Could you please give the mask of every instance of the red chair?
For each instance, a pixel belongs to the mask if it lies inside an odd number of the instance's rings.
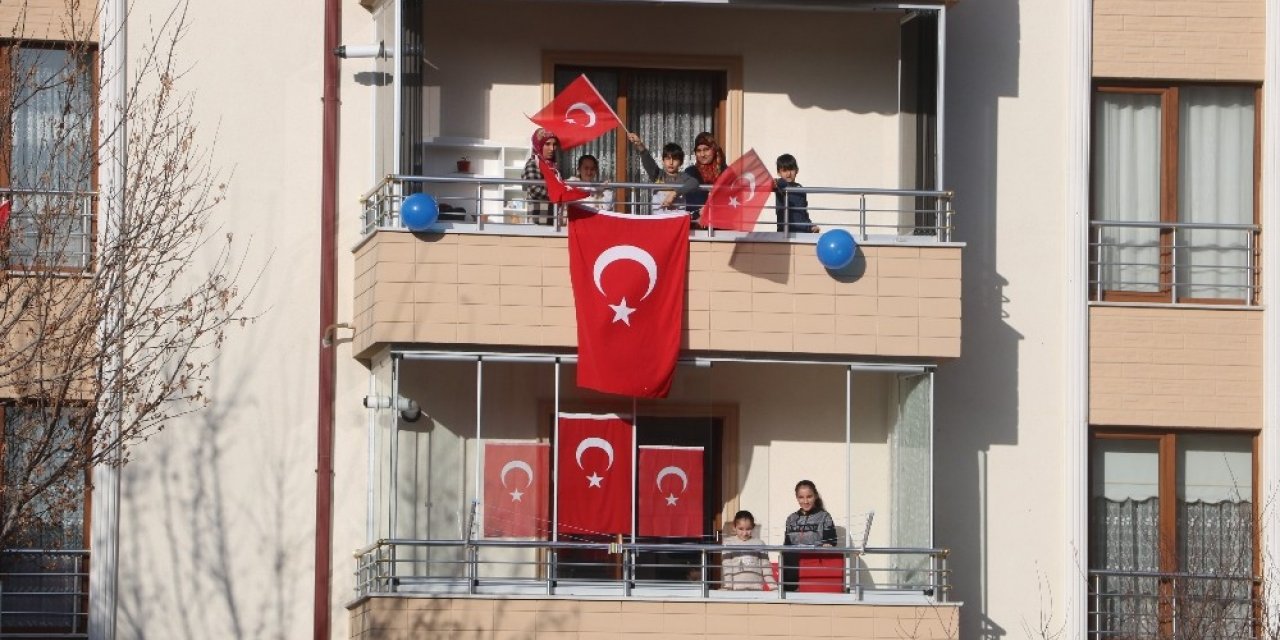
[[[843,593],[845,589],[844,584],[844,554],[838,554],[815,552],[804,552],[799,554],[799,572],[797,592]]]

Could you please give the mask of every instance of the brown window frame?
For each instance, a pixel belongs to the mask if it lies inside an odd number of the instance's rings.
[[[99,187],[97,168],[99,164],[100,124],[97,106],[100,98],[100,50],[98,44],[92,42],[57,40],[22,40],[10,38],[0,38],[0,127],[12,132],[12,106],[14,92],[12,67],[14,50],[21,49],[71,50],[80,49],[89,56],[88,67],[90,71],[90,101],[93,106],[89,144],[92,153],[89,192],[97,195]],[[83,267],[58,264],[50,265],[38,260],[28,264],[12,265],[9,260],[8,234],[6,232],[0,247],[0,271],[11,271],[16,273],[47,272],[70,275],[90,273],[96,270],[98,246],[98,229],[99,215],[98,200],[96,195],[90,200],[89,254]],[[0,144],[0,197],[7,195],[12,187],[12,137]]]
[[[1091,111],[1098,95],[1108,93],[1157,95],[1161,97],[1160,222],[1174,223],[1178,222],[1179,120],[1180,115],[1179,88],[1196,86],[1249,87],[1254,89],[1255,111],[1253,150],[1253,224],[1260,224],[1261,173],[1262,87],[1255,83],[1196,81],[1161,82],[1122,82],[1111,80],[1095,80],[1090,105]],[[1168,303],[1172,292],[1173,276],[1173,234],[1171,228],[1159,231],[1159,290],[1154,292],[1102,290],[1100,296],[1092,285],[1089,290],[1090,300],[1112,302]],[[1256,269],[1249,280],[1255,289],[1243,298],[1178,298],[1178,303],[1222,305],[1248,304],[1256,299],[1261,271]],[[1261,256],[1260,236],[1254,236],[1253,265],[1259,265]],[[1097,213],[1093,208],[1093,189],[1097,187],[1091,181],[1089,206],[1091,221],[1097,220]],[[1090,247],[1090,264],[1098,262],[1098,247]],[[1092,153],[1090,160],[1091,173],[1098,159]]]
[[[83,516],[81,549],[91,554],[92,526],[92,469],[84,469],[82,483],[83,493]],[[45,633],[56,633],[77,634],[86,632],[88,620],[85,615],[74,620],[72,627],[27,627],[13,626],[9,623],[0,626],[0,633],[12,634]],[[8,440],[6,431],[7,413],[14,408],[13,402],[3,401],[0,405],[0,482],[4,482],[5,464],[7,458]],[[79,611],[88,612],[89,579],[86,565],[86,575],[79,579],[78,590],[83,594],[80,598]]]
[[[1262,508],[1259,502],[1260,492],[1259,452],[1260,432],[1214,429],[1169,429],[1142,427],[1111,427],[1093,426],[1090,431],[1087,478],[1089,499],[1087,508],[1088,540],[1093,539],[1094,505],[1092,485],[1095,460],[1092,454],[1092,446],[1098,440],[1132,441],[1155,441],[1158,445],[1158,471],[1159,527],[1157,556],[1161,573],[1179,573],[1177,517],[1177,438],[1181,435],[1224,435],[1247,436],[1251,438],[1251,500],[1254,508],[1252,515],[1252,546],[1251,571],[1254,576],[1260,575],[1261,568]],[[1172,583],[1161,579],[1159,617],[1162,637],[1172,637],[1172,610],[1168,607],[1174,596]],[[1089,549],[1088,570],[1095,569],[1095,550],[1091,543]],[[1255,585],[1255,602],[1261,601]],[[1256,621],[1262,619],[1255,614]]]

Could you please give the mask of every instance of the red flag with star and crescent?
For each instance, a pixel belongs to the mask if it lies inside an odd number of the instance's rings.
[[[483,488],[484,510],[484,536],[489,537],[528,537],[546,539],[550,530],[550,482],[550,445],[546,443],[486,441],[484,445],[484,481]]]
[[[561,149],[572,149],[604,135],[621,124],[617,114],[585,75],[581,75],[556,95],[554,100],[529,119],[552,132],[559,138]]]
[[[570,272],[576,309],[578,344],[577,384],[582,387],[613,394],[660,399],[669,392],[681,341],[689,252],[688,239],[689,217],[684,213],[639,216],[602,212],[570,204],[569,227]]]
[[[703,459],[704,451],[701,447],[640,446],[638,456],[639,535],[662,537],[699,537],[703,535]]]
[[[549,201],[559,204],[580,200],[590,197],[592,193],[583,189],[569,185],[564,179],[555,166],[540,156],[537,159],[543,177]]]
[[[557,423],[556,444],[557,467],[556,482],[557,516],[556,529],[560,538],[597,534],[630,534],[632,530],[634,448],[635,430],[631,420],[614,414],[559,414]]]
[[[744,231],[753,231],[764,207],[773,189],[773,178],[755,151],[751,149],[722,172],[714,184],[701,214],[701,224],[708,228]]]

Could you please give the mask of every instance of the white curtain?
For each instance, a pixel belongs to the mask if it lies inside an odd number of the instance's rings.
[[[94,163],[92,144],[93,103],[91,97],[92,69],[87,58],[78,59],[64,50],[52,49],[18,48],[14,55],[15,106],[12,117],[11,137],[13,146],[9,188],[14,189],[9,255],[12,262],[25,264],[37,261],[52,265],[85,266],[88,260],[90,210],[87,196],[67,193],[89,190]]]
[[[1228,224],[1248,224],[1253,222],[1255,93],[1252,87],[1204,87],[1180,88],[1178,212],[1180,222]],[[1248,270],[1248,232],[1240,230],[1202,230],[1189,230],[1177,236],[1176,271],[1179,298],[1246,299],[1251,280]]]
[[[1095,219],[1105,221],[1159,222],[1160,215],[1161,99],[1159,95],[1101,92],[1095,96],[1094,115],[1093,211]],[[1094,256],[1103,266],[1098,275],[1103,289],[1110,291],[1155,292],[1159,290],[1160,273],[1159,234],[1158,229],[1101,227],[1099,245]]]
[[[898,376],[898,407],[897,416],[890,435],[891,476],[891,546],[927,548],[932,546],[931,488],[932,474],[932,406],[931,377],[927,374]],[[894,566],[899,572],[894,578],[900,584],[917,584],[927,577],[915,573],[928,568],[928,556],[895,555]]]

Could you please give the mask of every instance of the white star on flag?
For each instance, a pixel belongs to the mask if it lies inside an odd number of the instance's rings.
[[[587,477],[589,483],[589,487],[602,488],[602,477],[593,472],[590,476]]]
[[[729,200],[729,206],[735,208],[740,207],[740,203],[736,196],[731,196]]]
[[[667,503],[667,506],[674,506],[678,503],[678,498],[673,494],[669,494],[665,499]]]
[[[619,305],[607,305],[616,313],[612,321],[614,323],[621,321],[630,327],[629,317],[636,309],[629,307],[625,297],[623,297]]]
[[[525,494],[518,489],[516,489],[510,493],[513,502],[522,502],[522,496]]]

